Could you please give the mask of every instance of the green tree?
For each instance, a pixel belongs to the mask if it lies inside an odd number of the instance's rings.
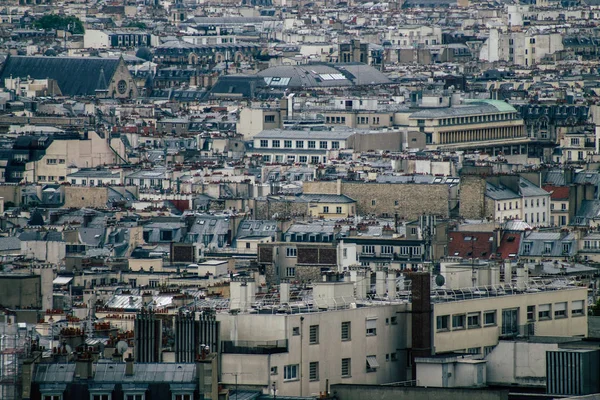
[[[591,307],[592,315],[595,316],[600,316],[600,299],[598,299],[598,301]]]
[[[77,17],[71,16],[62,16],[54,14],[48,14],[50,15],[45,15],[33,23],[34,27],[46,30],[59,29],[63,30],[67,30],[75,34],[83,34],[85,30],[81,21]]]

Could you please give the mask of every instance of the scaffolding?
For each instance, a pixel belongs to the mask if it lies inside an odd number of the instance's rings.
[[[22,370],[23,361],[26,355],[27,341],[28,341],[26,329],[20,329],[17,324],[0,323],[0,399],[5,400],[21,400]]]

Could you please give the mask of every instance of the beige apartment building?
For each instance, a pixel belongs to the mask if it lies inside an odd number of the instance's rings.
[[[94,131],[90,131],[81,139],[66,139],[54,138],[41,158],[34,160],[29,160],[26,164],[23,176],[23,181],[44,183],[59,182],[64,182],[68,174],[77,168],[90,168],[98,166],[119,164],[123,163],[126,156],[124,143],[118,138],[102,138]]]
[[[278,396],[308,396],[317,394],[326,390],[326,385],[340,383],[379,384],[407,380],[409,372],[407,365],[407,338],[408,303],[388,303],[375,306],[351,307],[353,283],[333,283],[323,282],[315,285],[315,299],[319,298],[319,293],[326,292],[324,296],[337,304],[318,312],[311,312],[267,314],[260,313],[218,314],[224,346],[221,369],[223,384],[250,386],[270,394],[274,387]],[[229,343],[238,349],[237,353],[227,353]],[[246,354],[240,354],[239,348],[245,348]]]

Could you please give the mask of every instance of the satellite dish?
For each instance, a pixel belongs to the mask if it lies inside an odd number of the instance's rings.
[[[438,287],[440,287],[444,285],[445,283],[445,278],[441,275],[437,275],[435,279],[435,282]]]
[[[65,345],[65,349],[68,354],[70,354],[74,351],[72,351],[72,347],[70,345],[66,344]]]
[[[122,355],[128,350],[128,346],[126,342],[124,341],[119,341],[116,346],[116,349],[119,354]]]

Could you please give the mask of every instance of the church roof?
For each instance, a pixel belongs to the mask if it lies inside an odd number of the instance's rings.
[[[106,89],[97,87],[102,82],[110,82],[120,62],[120,58],[76,57],[53,57],[31,56],[9,56],[0,71],[0,85],[7,78],[12,78],[52,79],[56,81],[63,95],[74,96],[95,95],[97,89]]]

